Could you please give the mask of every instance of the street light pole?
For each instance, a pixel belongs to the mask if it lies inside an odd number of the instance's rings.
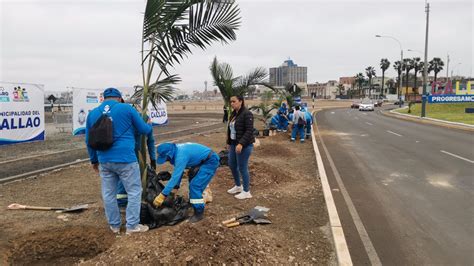
[[[397,39],[395,37],[382,35],[375,35],[375,37],[382,38],[389,38],[394,40],[399,43],[401,54],[401,58],[400,62],[401,68],[403,65],[403,50],[401,42]],[[397,96],[398,96],[399,100],[399,107],[403,106],[402,105],[401,96],[401,90],[403,75],[400,76],[400,77]]]
[[[429,3],[426,2],[425,13],[426,11],[426,23],[425,42],[424,61],[423,82],[423,91],[422,100],[421,117],[425,117],[426,115],[427,85],[427,67],[428,61],[427,63],[428,53],[428,42],[429,22]]]

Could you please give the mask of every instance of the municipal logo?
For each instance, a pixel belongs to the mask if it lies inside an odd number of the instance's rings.
[[[26,88],[22,88],[19,86],[17,87],[15,87],[13,93],[13,101],[16,102],[29,102],[28,92],[27,94]]]
[[[0,87],[0,102],[9,102],[10,100],[9,93],[3,88],[5,87]]]

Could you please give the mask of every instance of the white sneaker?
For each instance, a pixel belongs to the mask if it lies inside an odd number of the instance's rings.
[[[226,191],[230,194],[234,194],[242,192],[243,190],[242,186],[234,186],[234,187]]]
[[[135,233],[140,233],[145,232],[149,230],[149,227],[146,225],[138,224],[136,227],[131,229],[127,228],[126,233],[128,235]]]
[[[110,226],[111,231],[115,234],[119,234],[120,232],[120,227],[114,227]]]
[[[242,191],[242,192],[234,196],[235,198],[240,199],[247,199],[252,198],[252,196],[250,192],[248,192]]]

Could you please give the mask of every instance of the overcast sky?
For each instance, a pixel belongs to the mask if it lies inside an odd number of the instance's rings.
[[[258,66],[268,68],[278,66],[289,57],[298,65],[308,67],[308,82],[324,82],[344,76],[352,76],[370,66],[376,67],[377,76],[381,75],[379,64],[381,58],[388,58],[392,63],[400,58],[400,49],[398,43],[390,39],[373,37],[377,34],[394,36],[401,41],[404,50],[410,49],[422,52],[424,48],[425,16],[423,0],[403,1],[316,1],[268,1],[237,1],[241,10],[242,24],[237,33],[237,40],[229,45],[215,44],[206,50],[194,49],[192,54],[173,70],[184,79],[179,87],[185,91],[204,90],[204,80],[212,85],[209,66],[214,56],[220,61],[231,64],[235,74],[243,74]],[[141,82],[140,56],[142,15],[145,5],[145,0],[114,1],[46,0],[29,1],[15,0],[0,0],[0,81],[44,84],[46,90],[61,90],[68,87],[103,88],[110,86],[132,86]],[[473,1],[450,1],[431,1],[428,61],[434,57],[440,57],[446,62],[447,53],[451,57],[450,69],[454,68],[454,74],[472,76],[473,52]],[[404,51],[404,57],[424,57],[420,53]],[[386,75],[395,77],[395,72],[391,66]],[[446,76],[443,69],[441,76]]]

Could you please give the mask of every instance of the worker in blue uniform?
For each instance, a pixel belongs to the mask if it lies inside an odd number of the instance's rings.
[[[123,183],[128,195],[128,203],[126,211],[126,233],[128,234],[144,232],[148,230],[148,226],[139,224],[140,218],[141,197],[142,191],[139,166],[137,160],[134,150],[135,144],[134,133],[139,131],[139,134],[148,134],[152,131],[152,127],[144,122],[136,110],[132,107],[126,104],[120,103],[121,95],[120,91],[115,88],[108,88],[103,92],[104,102],[91,111],[87,117],[86,124],[86,137],[85,139],[91,163],[95,171],[99,172],[101,179],[102,195],[106,217],[111,230],[115,233],[119,233],[121,225],[121,218],[118,205],[116,200],[117,188],[117,184],[119,180]],[[90,144],[90,138],[89,134],[99,119],[104,117],[104,115],[108,116],[113,122],[113,145],[109,148],[105,150],[96,150]],[[92,134],[92,137],[98,137]]]
[[[280,108],[279,108],[277,113],[279,116],[279,120],[280,120],[278,125],[277,131],[281,131],[286,132],[288,127],[288,123],[289,123],[287,115],[288,115],[288,109],[286,105],[286,103],[282,103]]]
[[[306,139],[309,139],[311,136],[311,132],[313,121],[312,115],[308,110],[308,109],[304,107],[303,106],[302,111],[305,112],[306,126],[305,124]]]
[[[269,123],[270,128],[278,128],[279,122],[279,116],[280,115],[276,114],[273,116],[272,117],[270,121],[270,125]]]
[[[153,204],[157,207],[161,206],[166,198],[170,195],[173,189],[179,187],[185,169],[189,168],[200,167],[196,174],[189,182],[189,196],[190,202],[194,210],[194,214],[189,221],[193,223],[203,220],[205,204],[202,194],[214,175],[219,165],[219,156],[211,149],[203,145],[196,143],[187,143],[177,144],[168,142],[158,145],[157,150],[158,154],[157,163],[162,164],[168,161],[174,168],[172,175],[162,192],[155,198]]]

